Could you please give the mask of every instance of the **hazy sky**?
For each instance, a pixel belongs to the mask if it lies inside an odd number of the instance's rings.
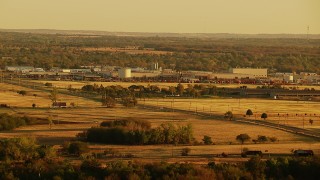
[[[113,31],[136,32],[178,32],[182,33],[186,32],[197,33],[295,33],[302,34],[307,33],[307,26],[310,25],[310,33],[315,34],[320,34],[320,0],[0,0],[0,28],[21,29],[54,29],[77,30],[98,30]]]

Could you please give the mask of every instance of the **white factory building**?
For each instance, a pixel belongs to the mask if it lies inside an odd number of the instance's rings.
[[[228,71],[231,73],[236,74],[243,74],[250,75],[254,77],[260,78],[265,77],[265,79],[268,75],[268,69],[266,68],[232,68]]]

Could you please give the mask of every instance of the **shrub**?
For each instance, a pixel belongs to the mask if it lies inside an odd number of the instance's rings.
[[[181,151],[181,156],[188,156],[191,151],[191,149],[189,148],[183,148]]]
[[[136,106],[138,102],[135,97],[132,97],[128,96],[126,97],[122,97],[122,99],[121,103],[126,107],[131,107]]]
[[[234,119],[233,118],[233,113],[231,111],[227,111],[224,115],[224,118],[230,120]]]
[[[249,141],[251,139],[249,135],[247,134],[241,134],[237,136],[236,139],[237,141],[241,142],[242,145],[245,141]]]
[[[53,146],[46,145],[42,145],[38,147],[37,151],[38,153],[40,158],[51,158],[56,156],[56,151],[53,147]]]
[[[23,96],[24,96],[28,93],[24,90],[20,90],[22,91],[18,91],[18,94],[22,95]]]
[[[21,117],[9,115],[5,113],[1,114],[0,115],[0,131],[3,130],[11,130],[18,127],[23,126],[27,124],[31,124],[33,120],[31,118],[25,117]]]
[[[258,137],[257,141],[261,143],[269,141],[268,140],[268,138],[267,137],[262,135],[258,135]]]
[[[247,114],[250,118],[251,115],[253,115],[253,113],[251,109],[248,109],[246,112],[246,116]]]
[[[89,148],[87,144],[87,143],[76,141],[78,142],[73,142],[69,144],[68,151],[69,154],[79,155],[78,156],[84,153],[85,153],[89,152]]]
[[[38,147],[36,143],[36,139],[32,138],[28,138],[22,137],[23,138],[18,138],[6,139],[0,140],[0,160],[27,160],[33,158],[40,158],[44,157],[44,156],[39,155]]]
[[[45,86],[50,87],[54,86],[53,85],[52,83],[47,82],[46,81]]]
[[[220,155],[223,157],[228,157],[228,154],[224,152]]]
[[[245,147],[243,149],[242,147],[242,152],[246,152],[249,151],[249,148]]]
[[[264,120],[268,117],[266,113],[262,113],[261,118],[265,119]]]
[[[212,137],[208,136],[205,135],[203,139],[202,139],[204,144],[207,145],[211,145],[213,143],[211,138]]]
[[[102,100],[102,106],[105,106],[109,108],[112,108],[116,106],[116,99],[112,97],[108,96],[107,97],[103,97]]]
[[[278,140],[277,137],[269,137],[269,140],[272,142],[276,142]]]

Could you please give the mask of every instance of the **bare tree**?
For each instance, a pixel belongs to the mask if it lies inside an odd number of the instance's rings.
[[[58,91],[56,87],[54,87],[52,91],[50,93],[49,98],[51,99],[52,103],[56,103],[58,99]]]

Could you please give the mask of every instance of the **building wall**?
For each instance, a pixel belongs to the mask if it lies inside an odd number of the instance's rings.
[[[248,68],[232,68],[231,71],[231,73],[240,74],[244,74],[253,75],[255,77],[267,77],[267,69],[263,68],[264,69]]]
[[[131,69],[129,68],[122,68],[118,70],[118,72],[119,78],[131,78]]]
[[[160,74],[160,72],[132,72],[131,75],[133,77],[158,77]]]
[[[210,75],[209,78],[210,79],[235,79],[248,78],[253,79],[256,77],[250,74],[241,74],[225,73],[214,73]]]

